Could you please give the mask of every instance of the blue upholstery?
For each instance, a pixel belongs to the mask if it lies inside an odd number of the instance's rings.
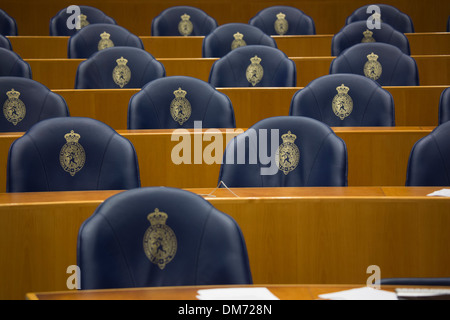
[[[365,75],[365,66],[369,70],[380,71],[376,73],[369,72],[368,75],[371,79],[376,81],[383,86],[419,86],[419,76],[416,61],[412,57],[401,52],[401,50],[392,45],[384,43],[359,43],[345,50],[331,62],[330,70],[330,74],[343,73],[349,73]],[[372,52],[375,56],[371,57]],[[378,68],[375,66],[379,63]]]
[[[185,190],[163,187],[145,187],[119,193],[105,200],[81,226],[78,234],[77,263],[81,271],[81,289],[120,288],[163,286],[252,284],[252,278],[245,241],[239,226],[233,218],[215,208],[207,201],[198,195]]]
[[[450,87],[445,89],[444,89],[442,93],[441,93],[439,105],[439,119],[438,123],[441,124],[450,120]]]
[[[286,54],[279,49],[261,45],[249,45],[241,47],[235,49],[223,57],[214,62],[211,68],[208,82],[215,87],[295,87],[297,79],[296,66],[294,62],[288,58]]]
[[[249,24],[257,27],[264,31],[266,34],[273,35],[315,35],[315,24],[312,18],[299,9],[291,6],[272,6],[261,10],[254,17],[249,20]],[[280,13],[284,14],[284,16],[276,16]]]
[[[131,97],[128,110],[128,129],[145,129],[194,128],[194,121],[201,121],[204,128],[235,128],[235,122],[234,111],[230,99],[224,94],[218,91],[208,83],[195,78],[183,76],[174,76],[156,79],[147,84],[137,93]]]
[[[140,88],[152,80],[165,76],[165,67],[149,53],[142,49],[131,47],[111,47],[97,52],[92,55],[86,60],[80,63],[77,70],[75,84],[75,89],[107,89],[130,88]]]
[[[40,121],[33,126],[21,137],[13,142],[9,151],[7,166],[7,192],[71,191],[82,190],[120,190],[140,187],[139,169],[136,153],[131,143],[106,124],[90,118],[70,117],[60,117]]]
[[[27,78],[19,77],[0,77],[0,106],[3,106],[3,111],[0,117],[0,132],[22,132],[26,131],[33,125],[38,122],[48,118],[69,116],[69,111],[66,102],[62,96],[53,92],[39,82]]]
[[[437,127],[429,134],[416,142],[411,151],[408,163],[406,182],[406,186],[450,186],[450,146],[448,142],[450,138],[450,122],[445,122]]]
[[[296,92],[293,96],[290,107],[290,115],[310,117],[325,123],[330,127],[351,126],[395,126],[395,114],[394,101],[392,95],[378,84],[370,79],[363,76],[351,74],[334,74],[320,77],[312,81],[304,88]]]
[[[332,39],[332,56],[337,56],[346,49],[356,44],[362,43],[363,41],[367,41],[387,43],[397,47],[405,54],[410,55],[410,47],[408,38],[402,33],[396,30],[386,23],[381,23],[381,29],[374,29],[370,30],[367,28],[366,21],[357,21],[343,27],[338,33],[336,33]],[[368,32],[366,38],[365,32]]]
[[[4,10],[0,9],[0,35],[9,36],[17,36],[18,34],[17,28],[17,24],[14,18],[4,11]]]
[[[238,23],[228,23],[218,27],[205,37],[202,44],[202,56],[205,58],[221,58],[231,51],[236,47],[247,45],[262,45],[277,48],[277,45],[275,40],[257,27],[248,24]],[[237,34],[240,34],[242,38],[240,40]],[[243,43],[239,40],[245,41]]]
[[[50,21],[50,36],[71,36],[77,33],[78,29],[69,29],[67,25],[67,20],[73,16],[73,11],[69,11],[67,14],[67,8],[62,8]],[[79,6],[82,15],[86,16],[87,25],[98,23],[117,24],[115,20],[111,17],[107,16],[104,12],[94,7],[88,6]],[[84,26],[84,22],[80,21],[81,25],[81,30]]]
[[[347,149],[344,141],[336,135],[330,127],[319,121],[311,118],[296,116],[281,116],[261,120],[243,133],[237,136],[226,146],[218,180],[224,182],[227,187],[304,187],[327,186],[347,186]]]
[[[4,48],[0,48],[0,77],[5,76],[15,76],[19,77],[32,78],[32,73],[30,65],[25,61],[16,53],[11,50]]]
[[[410,17],[396,8],[390,5],[382,4],[376,4],[380,9],[381,21],[390,25],[397,30],[403,33],[414,33],[414,28],[413,23]],[[353,22],[362,20],[367,21],[371,17],[373,13],[366,13],[367,9],[370,4],[357,8],[346,20],[346,24],[349,24]]]
[[[151,36],[204,36],[208,34],[218,26],[217,21],[202,10],[191,6],[175,6],[166,9],[152,20],[151,29]],[[182,18],[186,13],[189,17],[186,16]]]
[[[129,46],[144,49],[144,46],[141,39],[137,36],[131,33],[126,29],[120,26],[111,24],[93,24],[85,27],[69,38],[68,45],[68,58],[73,58],[82,59],[89,58],[92,54],[108,47]]]
[[[10,40],[6,37],[2,35],[0,35],[0,48],[3,48],[13,51],[12,46]]]
[[[414,286],[450,286],[450,278],[442,277],[443,278],[438,277],[434,278],[426,277],[411,277],[409,278],[386,278],[380,279],[380,285],[388,285],[409,286],[407,285]]]

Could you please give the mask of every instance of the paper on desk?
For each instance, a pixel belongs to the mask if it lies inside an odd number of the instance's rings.
[[[266,288],[224,288],[222,289],[210,289],[198,290],[197,298],[201,300],[279,300],[279,298],[274,295]]]
[[[352,289],[333,293],[319,295],[319,297],[323,299],[338,300],[398,300],[396,293],[391,292],[383,290],[376,289],[369,287],[363,287],[361,288]]]
[[[440,190],[433,192],[427,195],[430,196],[435,196],[450,197],[450,189],[443,189],[441,190]]]

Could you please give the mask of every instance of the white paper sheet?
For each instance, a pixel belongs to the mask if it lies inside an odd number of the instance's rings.
[[[446,197],[450,197],[450,189],[442,189],[437,191],[436,191],[429,194],[427,195],[430,196],[437,196]]]
[[[376,289],[369,287],[363,287],[359,288],[353,289],[337,292],[326,294],[319,295],[319,297],[323,299],[336,300],[398,300],[396,293],[383,290]]]
[[[274,295],[266,288],[224,288],[222,289],[210,289],[198,290],[197,298],[200,300],[279,300],[279,298]]]

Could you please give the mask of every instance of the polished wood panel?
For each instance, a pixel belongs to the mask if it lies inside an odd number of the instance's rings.
[[[425,195],[441,188],[396,188],[395,195],[388,194],[382,187],[346,187],[342,188],[263,188],[223,189],[205,188],[188,190],[203,195],[218,209],[232,216],[241,227],[247,245],[254,284],[365,284],[368,277],[367,266],[379,265],[382,277],[413,276],[446,277],[450,276],[447,266],[450,262],[449,205],[450,198],[430,197]],[[120,191],[75,192],[0,194],[0,272],[4,275],[0,292],[0,299],[24,299],[26,292],[67,291],[66,282],[70,274],[66,274],[67,266],[76,265],[76,246],[78,230],[83,221],[88,218],[102,201]]]

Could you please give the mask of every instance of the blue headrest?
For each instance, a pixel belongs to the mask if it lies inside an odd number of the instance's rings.
[[[209,82],[215,87],[295,87],[297,79],[296,66],[294,62],[288,58],[286,54],[279,49],[261,45],[250,45],[237,48],[218,60],[214,62],[210,71]]]
[[[0,35],[0,48],[3,48],[13,51],[13,50],[10,40],[6,37],[2,35]]]
[[[442,93],[441,93],[439,105],[439,119],[438,123],[441,124],[450,120],[450,87],[445,89],[444,89]]]
[[[206,58],[219,58],[224,56],[235,48],[240,46],[249,45],[262,45],[277,48],[277,45],[275,40],[257,27],[248,24],[240,23],[230,23],[219,26],[204,38],[202,46],[202,56]]]
[[[82,225],[79,230],[77,256],[77,263],[81,271],[81,289],[145,287],[152,286],[211,285],[230,284],[252,284],[252,279],[245,241],[238,224],[229,216],[217,210],[207,201],[195,194],[185,190],[163,187],[146,187],[123,192],[106,199]]]
[[[391,94],[374,81],[363,76],[352,74],[334,74],[320,77],[314,80],[304,88],[296,92],[292,99],[290,109],[290,115],[310,117],[321,121],[332,127],[347,126],[395,126],[395,114],[394,101]]]
[[[16,36],[18,35],[17,26],[16,20],[4,11],[5,10],[0,9],[0,35],[9,36]]]
[[[131,47],[113,47],[104,49],[95,53],[86,60],[80,63],[77,70],[75,85],[75,89],[109,89],[132,88],[140,88],[152,80],[165,76],[165,67],[149,53],[142,49]]]
[[[129,103],[128,116],[128,129],[152,129],[185,128],[194,128],[194,121],[201,121],[203,128],[235,128],[235,122],[234,111],[230,99],[224,94],[218,91],[208,83],[195,78],[183,76],[173,76],[156,79],[152,81],[143,87],[141,91],[132,96]]]
[[[32,127],[21,137],[12,143],[8,157],[7,180],[7,192],[69,191],[84,190],[118,190],[136,188],[140,186],[139,170],[136,153],[132,144],[109,126],[95,119],[76,117],[61,117],[44,120],[37,123]]]
[[[0,76],[12,76],[23,77],[31,79],[32,77],[32,73],[30,65],[25,61],[16,53],[8,49],[0,48]]]

